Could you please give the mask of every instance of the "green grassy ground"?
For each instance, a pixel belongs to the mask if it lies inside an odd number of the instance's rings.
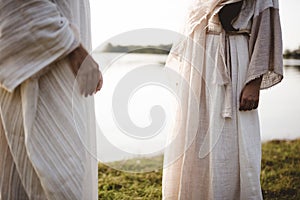
[[[151,159],[137,159],[124,162],[119,162],[113,163],[113,167],[120,169],[120,168],[132,171],[144,172],[142,173],[132,173],[116,170],[99,163],[99,180],[98,184],[99,190],[99,199],[108,200],[130,200],[134,199],[136,200],[145,199],[150,200],[161,199],[161,186],[162,170],[158,168],[162,165],[162,157],[158,157]],[[294,141],[274,141],[262,144],[262,150],[263,154],[261,180],[263,193],[265,200],[280,200],[284,199],[291,200],[300,200],[300,140],[296,140]],[[146,172],[153,169],[157,169],[156,171]]]
[[[300,200],[300,139],[295,141],[274,141],[263,144],[262,152],[263,154],[262,165],[261,180],[263,192],[265,199],[271,199],[278,200],[285,199],[290,200],[294,199],[296,200]]]

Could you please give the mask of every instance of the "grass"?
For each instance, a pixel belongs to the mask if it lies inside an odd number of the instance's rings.
[[[125,161],[111,163],[109,167],[103,164],[99,164],[99,180],[98,184],[99,192],[99,199],[106,200],[133,200],[151,199],[149,200],[161,199],[161,187],[162,169],[158,168],[162,166],[162,156],[161,156],[149,159],[136,159]],[[263,195],[265,200],[281,200],[285,199],[292,200],[300,200],[300,140],[296,140],[292,141],[273,141],[265,143],[262,146],[263,157],[262,162],[261,180]],[[121,169],[127,171],[144,172],[142,173],[133,173],[116,170],[112,168]]]
[[[269,199],[276,200],[286,199],[290,200],[294,199],[300,200],[300,140],[293,141],[274,141],[263,144],[262,149],[263,156],[262,163],[261,180],[263,192],[265,199]]]
[[[162,171],[161,169],[163,157],[159,156],[151,159],[138,159],[130,160],[123,162],[118,162],[110,163],[110,167],[106,166],[103,164],[99,164],[98,176],[99,178],[98,184],[99,192],[99,199],[112,200],[130,200],[134,199],[136,200],[149,199],[153,200],[157,199],[161,199],[161,183]],[[116,170],[114,169],[120,169],[124,170],[124,171]],[[131,171],[132,172],[123,172],[125,171]]]

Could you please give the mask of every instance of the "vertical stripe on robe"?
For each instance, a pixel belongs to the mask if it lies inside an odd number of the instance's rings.
[[[89,8],[89,1],[71,0],[61,1],[39,0],[20,1],[16,0],[4,0],[0,6],[0,110],[1,118],[0,135],[1,141],[0,154],[5,156],[1,158],[0,171],[0,195],[2,199],[67,199],[84,199],[88,200],[97,199],[97,171],[95,122],[93,97],[86,98],[80,95],[76,85],[75,78],[71,70],[67,55],[81,43],[89,50],[91,46]]]

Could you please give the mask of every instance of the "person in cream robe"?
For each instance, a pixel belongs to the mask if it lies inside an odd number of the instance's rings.
[[[257,110],[259,97],[259,90],[268,88],[280,82],[283,78],[282,61],[282,44],[278,5],[278,0],[196,0],[190,10],[185,29],[185,37],[173,46],[166,65],[172,68],[180,73],[184,81],[177,84],[179,89],[181,102],[176,119],[176,124],[169,136],[164,159],[163,182],[163,199],[173,200],[177,199],[186,200],[225,200],[262,199],[260,180],[261,146],[258,114]],[[189,89],[182,89],[185,83],[189,85]],[[226,18],[236,14],[231,20]],[[234,9],[240,9],[237,13]]]

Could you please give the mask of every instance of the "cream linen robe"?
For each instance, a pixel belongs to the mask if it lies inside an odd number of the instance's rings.
[[[281,32],[277,0],[244,0],[241,12],[233,24],[235,28],[239,29],[240,33],[236,35],[226,35],[218,19],[218,12],[225,4],[237,2],[233,0],[208,1],[197,0],[192,10],[187,25],[187,39],[180,43],[172,49],[166,66],[176,69],[190,86],[190,90],[181,90],[181,101],[176,120],[176,124],[168,139],[168,146],[165,153],[163,176],[163,199],[170,200],[251,200],[257,200],[262,199],[260,180],[260,173],[261,151],[259,123],[257,110],[242,112],[238,111],[240,94],[245,84],[259,76],[263,76],[262,89],[270,87],[281,81],[282,77],[282,55]],[[197,106],[192,98],[196,98]]]
[[[75,78],[71,70],[66,56],[81,43],[90,51],[90,25],[88,0],[61,0],[57,1],[43,0],[1,0],[0,7],[0,131],[0,199],[7,200],[45,199],[54,200],[97,199],[97,170],[95,130],[93,98],[85,98],[80,95],[76,87],[73,92]]]

